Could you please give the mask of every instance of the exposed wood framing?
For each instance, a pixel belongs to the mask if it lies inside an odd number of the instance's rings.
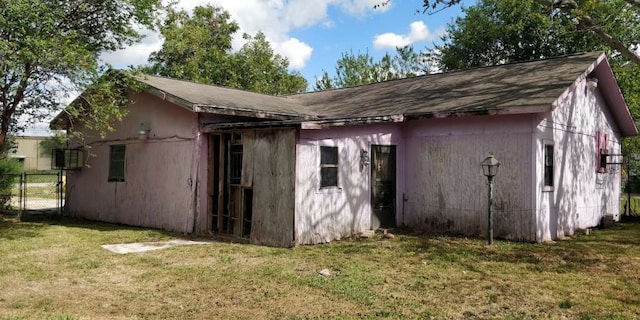
[[[214,158],[214,149],[213,135],[207,135],[208,146],[207,165],[207,189],[208,193],[207,196],[207,229],[211,228],[213,216],[213,197],[218,195],[214,195],[214,170],[218,168],[213,168]]]

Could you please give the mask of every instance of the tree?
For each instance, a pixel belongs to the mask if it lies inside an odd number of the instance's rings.
[[[464,16],[456,19],[454,23],[448,25],[446,34],[443,38],[444,44],[438,47],[435,56],[439,59],[442,69],[451,70],[480,66],[493,65],[513,61],[522,61],[564,55],[571,53],[607,48],[592,34],[578,31],[574,24],[565,17],[550,20],[545,12],[545,8],[536,1],[530,0],[483,0],[468,8],[463,8]]]
[[[412,46],[404,46],[406,47],[396,48],[396,55],[392,56],[387,53],[379,61],[375,61],[373,57],[367,52],[354,54],[353,51],[347,53],[343,53],[340,59],[336,63],[335,72],[335,76],[331,77],[327,71],[323,70],[323,75],[315,81],[314,90],[323,90],[335,88],[349,87],[366,84],[396,79],[405,78],[427,73],[431,70],[431,65],[425,52],[415,52]]]
[[[44,118],[51,112],[59,109],[59,98],[67,90],[81,90],[101,76],[103,69],[99,64],[99,56],[102,52],[115,50],[131,44],[142,38],[135,28],[140,25],[152,27],[160,7],[160,0],[115,0],[93,1],[45,0],[3,0],[0,4],[0,149],[4,146],[8,133],[20,129],[19,117]],[[84,96],[85,101],[91,104],[91,112],[84,111],[83,122],[102,133],[107,130],[111,119],[121,115],[119,106],[95,104],[91,102],[121,102],[119,98],[109,99],[97,95],[106,93],[110,97],[115,91],[104,91],[115,86],[102,83],[95,86],[100,89]]]
[[[306,90],[306,81],[298,72],[288,73],[288,59],[274,53],[264,34],[260,33],[254,36],[245,35],[246,44],[236,53],[232,53],[232,37],[238,30],[238,24],[231,20],[229,13],[221,8],[209,5],[196,7],[191,14],[183,10],[169,9],[166,19],[159,28],[165,40],[160,50],[151,54],[149,61],[151,65],[148,69],[154,74],[209,84],[239,88],[262,93],[277,94],[300,92]]]
[[[612,50],[620,53],[630,61],[640,66],[640,56],[637,52],[638,47],[637,38],[629,38],[619,33],[624,32],[624,28],[636,28],[640,20],[640,0],[610,0],[606,1],[596,0],[533,0],[539,5],[544,7],[549,19],[557,17],[570,21],[580,30],[591,33]],[[463,0],[423,0],[423,12],[433,13],[458,4]],[[384,1],[379,5],[386,5],[391,0]]]
[[[273,50],[263,33],[259,32],[253,37],[244,33],[243,38],[247,41],[237,53],[231,55],[232,76],[228,84],[233,87],[242,88],[250,91],[276,95],[301,92],[306,91],[307,85],[306,79],[297,72],[288,72],[289,63],[287,59],[278,54],[274,54]]]
[[[443,69],[448,70],[536,59],[585,51],[612,49],[600,40],[598,36],[580,29],[568,16],[561,16],[554,19],[549,19],[543,6],[536,0],[481,0],[474,6],[464,9],[466,15],[448,26],[444,44],[438,48],[439,53],[435,55],[440,61]],[[609,52],[610,61],[620,87],[634,119],[640,118],[640,65],[630,62],[625,56]],[[640,29],[633,17],[633,11],[627,11],[629,6],[623,1],[607,1],[608,6],[601,7],[598,17],[606,17],[608,29],[617,34],[619,39],[638,39]],[[628,152],[640,152],[640,142],[637,138],[623,139],[623,151]],[[600,24],[604,24],[605,20],[595,20]]]

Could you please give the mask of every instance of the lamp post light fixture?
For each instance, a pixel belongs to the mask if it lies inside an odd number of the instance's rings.
[[[483,170],[483,174],[487,177],[488,181],[488,215],[487,238],[487,243],[492,246],[493,242],[493,185],[492,183],[493,177],[497,174],[500,163],[494,156],[491,152],[488,157],[483,161],[481,165]]]

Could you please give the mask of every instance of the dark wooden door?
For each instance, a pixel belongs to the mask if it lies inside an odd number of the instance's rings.
[[[396,146],[371,145],[371,203],[372,207],[371,220],[371,228],[374,230],[380,228],[390,228],[395,227],[396,223],[395,212],[396,203],[395,199],[396,189]]]

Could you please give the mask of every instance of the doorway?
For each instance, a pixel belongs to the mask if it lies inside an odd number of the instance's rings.
[[[371,229],[375,230],[381,228],[392,228],[396,226],[396,217],[395,213],[396,203],[396,146],[392,145],[371,145],[371,204],[372,208],[371,219]]]
[[[243,162],[243,149],[242,135],[238,133],[225,133],[217,135],[211,135],[210,145],[212,149],[210,163],[211,194],[209,194],[211,201],[210,228],[212,232],[243,237],[249,237],[251,229],[253,189],[242,186]]]

